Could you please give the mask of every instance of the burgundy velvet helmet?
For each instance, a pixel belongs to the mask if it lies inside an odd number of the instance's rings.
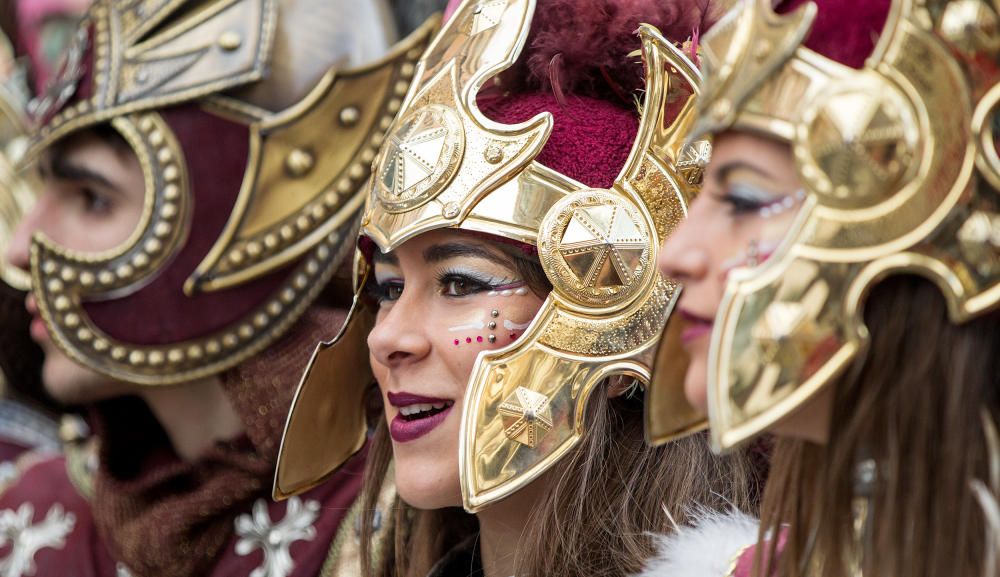
[[[254,0],[187,2],[97,0],[87,13],[49,90],[30,107],[38,129],[27,156],[29,161],[72,134],[106,125],[117,132],[138,159],[145,179],[145,204],[139,224],[125,243],[101,254],[81,254],[38,234],[32,241],[31,276],[40,311],[56,344],[76,361],[115,378],[150,386],[188,381],[222,372],[270,345],[309,307],[344,259],[352,255],[362,197],[357,193],[369,176],[371,163],[411,81],[415,63],[435,27],[427,25],[389,51],[393,28],[376,2],[360,4],[344,0]]]

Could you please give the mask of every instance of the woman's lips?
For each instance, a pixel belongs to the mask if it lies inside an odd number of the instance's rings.
[[[684,323],[684,327],[680,336],[682,343],[686,345],[711,333],[713,326],[713,321],[682,309],[679,312]]]
[[[398,393],[388,392],[387,396],[389,404],[400,410],[390,423],[389,427],[390,435],[395,442],[403,443],[415,440],[425,435],[434,429],[444,421],[454,406],[454,401],[447,399],[433,398],[407,393]],[[410,409],[407,414],[402,413],[406,409]],[[412,413],[415,408],[418,412]]]

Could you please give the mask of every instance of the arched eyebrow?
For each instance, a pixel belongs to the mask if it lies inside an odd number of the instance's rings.
[[[438,263],[452,258],[461,257],[468,257],[479,258],[487,260],[505,267],[510,267],[513,263],[508,259],[497,253],[477,244],[471,244],[452,242],[446,243],[436,244],[426,248],[423,252],[423,257],[426,263]]]
[[[717,183],[726,183],[734,172],[746,170],[773,181],[777,178],[764,168],[751,163],[739,160],[728,162],[714,171],[714,177]]]

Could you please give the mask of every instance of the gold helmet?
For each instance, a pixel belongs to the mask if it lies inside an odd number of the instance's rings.
[[[801,208],[790,230],[764,264],[731,272],[716,321],[709,358],[708,395],[713,444],[719,450],[728,450],[753,437],[815,396],[864,352],[869,336],[863,321],[864,298],[872,286],[891,274],[917,274],[932,280],[944,293],[953,322],[960,323],[995,308],[1000,300],[1000,164],[997,153],[1000,96],[1000,6],[980,0],[930,1],[894,0],[874,51],[860,69],[846,66],[804,46],[817,15],[817,6],[810,2],[787,14],[777,15],[766,0],[746,0],[716,25],[703,41],[705,79],[695,134],[739,129],[790,143],[803,187]],[[661,414],[655,436],[666,436],[673,423],[671,414]]]
[[[471,0],[463,3],[420,61],[414,83],[377,158],[361,229],[384,253],[425,232],[446,227],[485,233],[534,246],[553,289],[534,319],[517,340],[499,350],[481,352],[472,371],[462,417],[459,461],[464,507],[473,512],[512,493],[539,476],[574,447],[585,430],[584,410],[591,394],[606,378],[622,375],[645,381],[649,378],[651,356],[676,298],[675,287],[656,272],[655,261],[660,241],[685,214],[687,203],[700,187],[703,164],[699,146],[683,146],[694,116],[694,94],[699,75],[688,58],[650,26],[640,28],[647,78],[643,119],[624,167],[606,190],[589,187],[537,161],[558,121],[548,111],[513,125],[486,118],[476,101],[481,88],[518,59],[535,13],[535,0]],[[373,322],[371,314],[357,298],[350,322],[337,340],[319,346],[299,388],[286,428],[273,492],[278,499],[307,489],[329,475],[364,443],[366,428],[361,395],[371,379],[363,342]],[[346,379],[340,367],[354,358],[357,379]]]
[[[211,0],[207,1],[97,0],[86,13],[55,82],[30,108],[39,126],[28,155],[29,160],[60,139],[98,124],[110,124],[137,156],[145,178],[145,207],[138,227],[123,245],[98,255],[77,253],[39,234],[33,241],[30,273],[40,312],[56,344],[76,361],[112,377],[139,384],[159,385],[188,381],[224,371],[271,344],[308,308],[345,257],[351,255],[371,162],[408,88],[417,60],[435,27],[429,23],[386,55],[395,34],[378,2],[295,0]]]
[[[6,248],[21,217],[32,203],[33,195],[29,183],[25,180],[23,172],[17,168],[27,142],[28,124],[26,109],[28,99],[23,70],[16,66],[13,48],[7,38],[0,33],[0,281],[4,282],[18,290],[28,290],[29,278],[26,272],[8,265],[5,261]]]

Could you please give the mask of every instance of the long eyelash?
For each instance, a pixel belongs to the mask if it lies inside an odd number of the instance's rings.
[[[388,299],[388,292],[391,287],[399,286],[397,281],[389,281],[384,283],[380,283],[374,280],[370,280],[364,287],[364,295],[378,303],[380,303]]]
[[[508,277],[499,279],[491,275],[481,275],[465,270],[447,269],[438,274],[437,280],[439,284],[444,284],[453,280],[463,280],[483,290],[495,290],[500,287],[513,283],[516,280]]]
[[[731,186],[727,192],[719,198],[731,206],[734,213],[744,213],[754,211],[773,202],[777,197],[764,191],[752,186],[735,184]]]

